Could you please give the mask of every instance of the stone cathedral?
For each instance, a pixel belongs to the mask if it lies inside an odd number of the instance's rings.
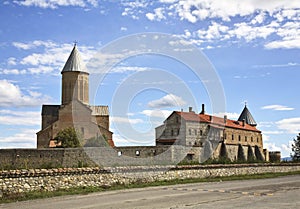
[[[56,147],[57,145],[54,139],[59,131],[69,127],[73,127],[81,133],[83,139],[96,138],[103,137],[110,146],[114,146],[112,135],[113,134],[109,129],[109,110],[108,106],[93,106],[89,105],[89,74],[85,66],[82,61],[78,50],[76,44],[75,44],[70,55],[61,72],[62,76],[61,103],[60,105],[42,105],[42,116],[41,129],[37,134],[37,147],[40,148]]]

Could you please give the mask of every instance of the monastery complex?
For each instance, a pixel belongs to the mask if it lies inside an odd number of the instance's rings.
[[[263,161],[268,161],[269,157],[269,152],[263,149],[263,143],[261,131],[257,129],[257,125],[246,104],[238,120],[232,120],[226,117],[218,117],[210,115],[205,112],[205,106],[203,103],[201,113],[195,113],[191,106],[188,111],[175,111],[159,126],[155,130],[155,140],[156,146],[146,147],[116,147],[113,141],[113,134],[109,129],[109,106],[93,106],[89,105],[89,74],[81,59],[76,43],[71,53],[61,72],[62,76],[61,105],[42,105],[42,116],[41,129],[37,134],[37,149],[54,147],[58,146],[54,139],[59,131],[69,127],[75,127],[82,135],[84,139],[95,138],[100,138],[106,141],[109,146],[118,151],[118,155],[124,154],[135,157],[155,155],[171,146],[176,146],[190,148],[185,157],[186,161],[201,161],[201,157],[206,159],[212,156],[214,158],[227,157],[232,161],[240,159],[246,160],[251,158]]]

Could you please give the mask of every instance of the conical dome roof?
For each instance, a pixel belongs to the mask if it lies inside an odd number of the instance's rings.
[[[238,119],[238,121],[243,121],[244,119],[246,123],[252,126],[256,126],[257,124],[253,117],[248,109],[246,105],[245,106],[241,114]]]
[[[76,44],[75,44],[71,53],[66,63],[65,64],[61,73],[72,71],[83,72],[88,72],[85,66],[82,61],[80,54],[77,48]]]

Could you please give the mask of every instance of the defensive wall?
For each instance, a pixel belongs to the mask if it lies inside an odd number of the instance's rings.
[[[144,146],[122,147],[118,147],[112,148],[108,146],[107,147],[79,148],[56,148],[34,149],[0,149],[0,169],[18,169],[22,168],[27,169],[31,168],[76,167],[114,166],[155,165],[162,165],[177,164],[181,161],[204,162],[206,159],[202,156],[203,152],[203,147],[195,146],[182,146],[178,145],[174,146],[168,146],[163,145],[159,146]],[[229,158],[233,161],[237,159],[238,151],[238,146],[234,145],[226,145],[226,151]],[[219,146],[215,151],[211,150],[211,155],[215,158],[219,158],[221,146]],[[247,153],[250,149],[246,146],[242,146],[244,150],[245,159],[248,159]],[[254,154],[256,152],[252,147],[253,151]]]
[[[300,164],[292,163],[269,164],[240,164],[218,165],[210,165],[168,166],[139,166],[117,167],[111,167],[101,168],[97,167],[89,168],[66,168],[44,169],[4,170],[0,171],[0,197],[14,193],[19,193],[33,191],[52,191],[60,189],[65,189],[73,187],[85,187],[89,186],[102,187],[106,188],[116,184],[121,185],[127,185],[133,183],[144,183],[158,181],[165,181],[177,179],[202,178],[231,176],[235,175],[256,174],[278,172],[285,172],[300,171]]]

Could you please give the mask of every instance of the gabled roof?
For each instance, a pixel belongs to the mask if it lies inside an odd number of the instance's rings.
[[[246,105],[245,106],[241,114],[238,119],[239,122],[240,120],[241,122],[244,120],[246,121],[244,122],[252,126],[256,126],[257,124],[253,117],[248,109]]]
[[[222,127],[227,127],[231,128],[247,130],[252,131],[260,132],[255,126],[245,123],[243,125],[243,122],[239,121],[232,120],[228,119],[224,120],[224,118],[220,117],[213,116],[206,114],[197,114],[193,112],[185,112],[175,111],[170,115],[175,114],[177,114],[181,116],[185,121],[200,122],[204,123],[208,123],[214,127],[217,126],[221,128]],[[225,122],[226,120],[226,124]]]
[[[65,64],[61,73],[73,71],[79,72],[83,72],[88,73],[87,69],[86,69],[85,65],[84,65],[79,52],[77,48],[76,44],[75,44],[67,61]]]

